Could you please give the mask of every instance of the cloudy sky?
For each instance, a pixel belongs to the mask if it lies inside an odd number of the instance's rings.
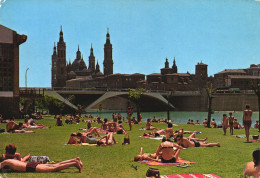
[[[20,46],[20,87],[25,86],[25,71],[29,66],[28,77],[28,87],[51,87],[51,58],[54,42],[58,42],[60,27],[62,25],[65,40],[67,47],[67,60],[74,61],[76,54],[78,43],[87,66],[91,43],[93,44],[94,54],[103,72],[104,47],[106,32],[109,27],[113,49],[114,73],[141,73],[145,74],[158,73],[164,66],[165,58],[168,57],[171,67],[174,56],[178,67],[178,72],[183,73],[189,72],[194,73],[197,62],[202,62],[208,64],[208,74],[212,75],[225,69],[247,68],[252,64],[260,64],[260,2],[256,0],[143,0],[48,0],[42,1],[30,0],[0,0],[0,23],[20,34],[28,35],[27,41]]]

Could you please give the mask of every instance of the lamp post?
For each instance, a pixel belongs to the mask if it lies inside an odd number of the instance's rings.
[[[25,86],[27,89],[27,72],[29,69],[28,67],[25,72]]]

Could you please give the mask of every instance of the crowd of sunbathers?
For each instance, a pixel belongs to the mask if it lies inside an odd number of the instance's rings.
[[[189,137],[184,137],[184,131],[181,129],[174,131],[172,127],[172,123],[168,123],[167,129],[159,129],[153,126],[151,119],[147,119],[146,130],[156,130],[153,132],[143,133],[143,137],[157,137],[164,136],[161,143],[153,154],[143,153],[143,148],[141,147],[140,153],[134,157],[134,161],[140,161],[144,160],[153,161],[160,161],[163,163],[176,163],[180,158],[180,153],[183,148],[196,147],[211,147],[216,146],[220,147],[220,143],[207,143],[207,138],[201,138],[203,139],[196,138],[196,130]],[[103,120],[97,117],[87,121],[87,128],[82,132],[76,132],[72,133],[67,144],[95,144],[99,146],[105,146],[114,144],[118,144],[114,137],[114,133],[121,134],[128,134],[122,124],[121,117],[117,116],[119,115],[114,113],[112,122],[105,119]],[[37,162],[31,162],[25,163],[30,159],[30,154],[22,158],[20,153],[16,153],[16,148],[13,144],[6,145],[6,152],[0,159],[0,169],[7,167],[15,171],[26,172],[54,172],[71,167],[75,167],[81,171],[83,164],[79,157],[61,162],[56,164],[41,164]],[[24,128],[48,128],[50,127],[35,123],[34,119],[25,118],[25,123],[18,123],[14,122],[14,117],[7,122],[6,127],[7,132],[18,133],[32,133],[35,131],[24,130]],[[257,170],[259,170],[259,149],[253,153],[253,162],[247,163],[245,170],[245,175],[256,175]],[[79,123],[80,117],[81,116],[77,115],[72,119],[72,115],[67,115],[65,121],[68,120]],[[62,116],[56,116],[56,126],[64,126],[62,122]],[[93,120],[101,125],[100,128],[92,127]],[[190,124],[199,124],[198,121],[194,123],[190,120]],[[101,136],[101,133],[106,133],[105,135]]]
[[[72,133],[69,139],[68,144],[79,144],[83,143],[92,144],[96,144],[99,146],[104,146],[108,145],[117,144],[113,134],[115,133],[120,134],[128,134],[123,126],[122,122],[120,119],[117,123],[116,121],[118,121],[115,119],[111,121],[108,121],[106,118],[103,120],[99,118],[98,119],[98,123],[102,124],[100,128],[94,127],[92,127],[91,122],[88,122],[88,128],[86,131],[82,132]],[[102,136],[101,137],[100,133],[106,133],[106,135]],[[99,139],[96,137],[100,137]],[[92,136],[94,135],[95,137]]]

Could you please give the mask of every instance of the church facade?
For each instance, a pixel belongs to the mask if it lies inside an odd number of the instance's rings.
[[[130,74],[120,74],[118,73],[114,74],[113,67],[112,44],[111,44],[109,31],[107,31],[104,47],[103,74],[100,70],[99,62],[96,63],[93,47],[91,43],[88,68],[84,60],[79,47],[76,53],[76,57],[73,62],[66,62],[66,44],[64,41],[62,28],[61,30],[58,43],[54,45],[52,57],[52,88],[80,89],[86,89],[119,90],[131,88],[144,88],[147,90],[168,91],[173,90],[188,91],[197,90],[206,86],[207,79],[208,81],[207,65],[201,62],[196,65],[195,74],[185,73],[178,73],[178,69],[175,58],[174,58],[172,67],[169,67],[169,62],[167,58],[166,59],[164,68],[162,68],[160,73],[154,73],[146,76],[143,74],[138,73]]]

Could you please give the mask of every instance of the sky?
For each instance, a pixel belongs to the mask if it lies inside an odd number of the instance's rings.
[[[67,48],[66,59],[73,61],[76,57],[76,52],[79,44],[80,50],[87,65],[90,52],[91,43],[93,44],[94,54],[100,65],[100,69],[103,73],[104,47],[108,27],[113,48],[114,73],[122,73],[126,74],[139,73],[147,75],[153,73],[160,73],[160,69],[164,67],[165,58],[167,57],[171,67],[175,56],[179,73],[195,73],[195,66],[199,61],[208,65],[208,74],[213,75],[225,69],[236,69],[247,68],[252,64],[260,64],[260,0],[134,0],[0,0],[0,24],[28,37],[26,42],[20,45],[20,87],[25,87],[25,70],[29,68],[27,75],[27,87],[51,87],[51,56],[53,52],[54,42],[58,42],[61,25]]]

